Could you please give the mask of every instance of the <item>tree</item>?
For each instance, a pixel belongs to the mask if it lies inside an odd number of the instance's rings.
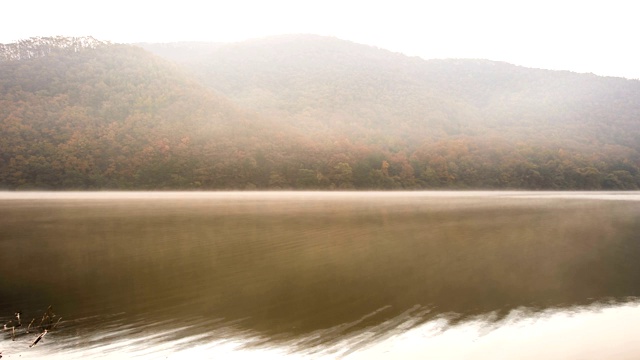
[[[353,173],[351,167],[348,163],[344,162],[339,162],[332,167],[330,173],[328,177],[331,182],[333,187],[341,189],[347,189],[353,187],[352,180]]]

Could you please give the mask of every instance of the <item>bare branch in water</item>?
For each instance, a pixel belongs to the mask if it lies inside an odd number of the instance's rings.
[[[41,333],[36,337],[29,347],[31,348],[41,341],[46,334],[50,331],[57,328],[62,319],[62,318],[55,315],[52,310],[52,306],[49,306],[43,315],[40,324],[40,329]],[[16,328],[21,328],[22,326],[21,318],[22,312],[19,311],[15,313],[15,319],[8,322],[3,326],[3,331],[11,331],[11,337],[12,341],[15,341],[16,335]],[[23,334],[29,334],[36,319],[33,317],[27,328],[23,330]],[[53,323],[57,316],[57,322]]]
[[[33,342],[29,347],[31,347],[30,348],[34,346],[47,334],[48,330],[46,328]]]
[[[35,318],[33,318],[31,322],[30,322],[26,331],[26,333],[29,333],[30,331],[30,329],[35,320]]]
[[[44,313],[39,326],[41,330],[48,328],[51,328],[52,322],[53,324],[53,319],[56,315],[54,314],[52,310],[52,306],[50,305]]]

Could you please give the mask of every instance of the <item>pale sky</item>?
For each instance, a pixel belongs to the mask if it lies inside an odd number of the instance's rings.
[[[325,0],[318,1],[288,0],[228,0],[222,1],[168,0],[0,0],[0,43],[9,43],[34,36],[92,36],[99,39],[122,43],[139,42],[203,41],[226,42],[283,34],[314,34],[331,36],[424,58],[481,58],[530,67],[594,73],[600,75],[640,79],[640,2],[617,0],[596,1],[550,0],[443,0],[439,1]]]

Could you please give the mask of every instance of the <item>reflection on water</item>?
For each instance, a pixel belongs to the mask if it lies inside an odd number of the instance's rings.
[[[64,321],[36,347],[27,349],[35,334],[24,334],[12,342],[5,331],[0,346],[4,356],[77,358],[90,356],[197,357],[289,357],[418,358],[497,358],[516,350],[499,344],[514,340],[533,354],[542,354],[539,344],[557,341],[558,327],[572,330],[556,348],[567,349],[561,358],[584,358],[571,344],[582,344],[590,331],[607,326],[607,334],[620,333],[616,338],[600,337],[601,349],[618,350],[616,358],[640,356],[638,347],[620,344],[640,315],[635,298],[640,294],[640,220],[640,193],[413,192],[409,193],[195,193],[0,193],[0,321],[6,322],[20,309],[29,322],[51,305]]]

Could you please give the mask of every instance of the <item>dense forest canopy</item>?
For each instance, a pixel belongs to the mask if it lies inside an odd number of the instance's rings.
[[[7,189],[456,189],[638,189],[640,185],[640,81],[520,67],[504,63],[471,59],[425,60],[328,37],[288,35],[231,44],[184,43],[124,45],[101,42],[91,38],[37,38],[0,46],[0,187]]]

